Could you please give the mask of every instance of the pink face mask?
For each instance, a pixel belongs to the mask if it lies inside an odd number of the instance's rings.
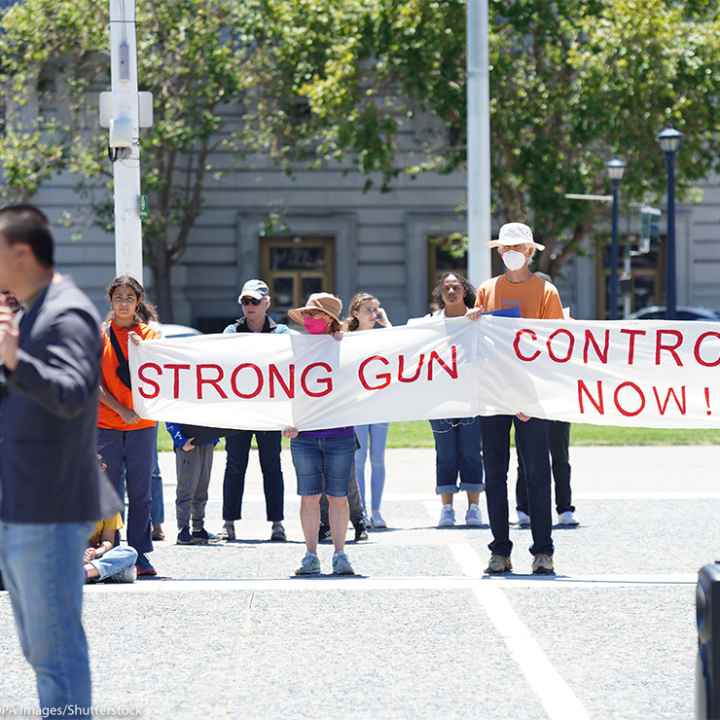
[[[313,317],[305,315],[303,319],[304,328],[311,334],[326,334],[328,329],[328,321],[321,317]]]

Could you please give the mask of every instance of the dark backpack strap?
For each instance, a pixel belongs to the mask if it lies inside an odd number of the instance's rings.
[[[110,340],[118,362],[117,375],[123,384],[131,390],[131,383],[129,366],[128,361],[122,350],[119,342],[113,330],[111,325],[108,327]]]

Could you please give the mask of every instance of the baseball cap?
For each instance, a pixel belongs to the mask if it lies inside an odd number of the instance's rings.
[[[269,289],[267,285],[264,281],[257,279],[250,279],[243,286],[240,294],[238,297],[238,303],[241,303],[242,297],[250,297],[259,300],[269,295]]]

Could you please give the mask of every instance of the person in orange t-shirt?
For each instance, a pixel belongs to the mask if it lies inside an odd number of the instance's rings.
[[[549,421],[525,416],[519,407],[517,416],[503,415],[482,417],[486,496],[493,540],[490,544],[491,557],[486,573],[499,574],[512,570],[511,557],[512,543],[509,537],[509,517],[507,483],[510,449],[510,429],[514,425],[518,454],[522,456],[527,482],[530,520],[533,542],[530,551],[534,558],[532,568],[534,574],[554,574],[551,511],[551,471],[549,459],[548,431]],[[484,282],[477,291],[476,309],[468,315],[477,320],[482,313],[517,308],[521,317],[532,319],[563,319],[563,310],[558,291],[555,286],[530,272],[529,264],[536,251],[545,249],[543,245],[535,242],[531,229],[522,223],[509,223],[501,227],[498,240],[491,241],[490,246],[498,249],[506,269],[504,274]]]
[[[138,341],[158,338],[159,334],[146,323],[156,317],[154,308],[145,302],[143,288],[137,280],[127,275],[116,278],[107,290],[111,306],[111,313],[103,334],[103,346],[101,360],[100,402],[98,416],[98,451],[107,465],[107,474],[120,496],[124,498],[126,484],[128,500],[127,541],[139,554],[136,565],[138,577],[157,574],[147,557],[153,549],[151,534],[151,480],[155,462],[157,428],[155,421],[141,419],[133,409],[131,385],[127,361],[129,336],[133,334]],[[123,484],[123,468],[126,472]]]

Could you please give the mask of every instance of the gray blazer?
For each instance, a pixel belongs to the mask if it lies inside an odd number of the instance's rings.
[[[63,278],[45,289],[21,320],[19,362],[14,372],[7,372],[7,392],[0,402],[0,520],[12,523],[54,523],[95,521],[111,516],[121,509],[120,501],[99,465],[96,452],[96,427],[101,343],[98,314],[91,302],[69,279]]]

